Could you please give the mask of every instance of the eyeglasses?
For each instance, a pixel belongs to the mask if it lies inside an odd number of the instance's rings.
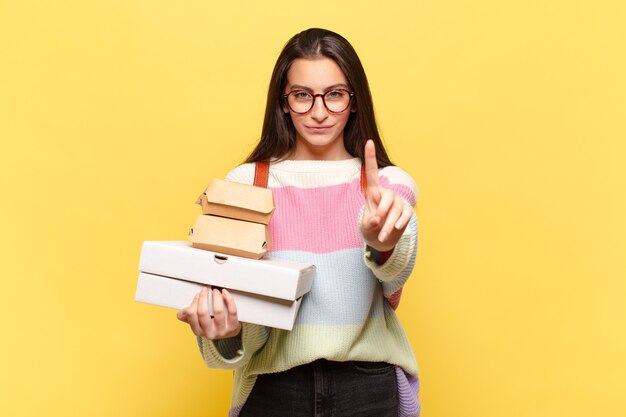
[[[294,90],[282,96],[291,110],[292,111],[297,114],[304,114],[308,112],[313,108],[316,97],[321,97],[324,105],[330,113],[340,113],[344,111],[349,107],[354,94],[354,93],[344,89],[334,89],[322,94],[315,94],[302,90]]]

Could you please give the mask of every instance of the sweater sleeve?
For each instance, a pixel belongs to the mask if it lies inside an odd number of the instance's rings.
[[[384,264],[378,265],[368,257],[367,248],[365,248],[364,261],[374,274],[382,283],[385,296],[392,296],[400,290],[410,276],[413,269],[417,252],[417,219],[414,211],[408,224],[389,258]],[[412,178],[403,170],[393,165],[379,170],[380,183],[382,187],[391,189],[404,200],[405,204],[415,207],[417,197],[417,188]]]
[[[267,327],[246,323],[242,323],[242,330],[239,336],[227,339],[214,340],[198,337],[198,345],[203,358],[207,366],[211,368],[234,369],[241,368],[249,361],[253,354],[261,348],[265,343],[269,335],[269,328]]]

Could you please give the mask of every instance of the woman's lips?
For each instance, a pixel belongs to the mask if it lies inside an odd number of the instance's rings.
[[[333,126],[307,126],[307,129],[314,133],[324,133],[328,131]]]

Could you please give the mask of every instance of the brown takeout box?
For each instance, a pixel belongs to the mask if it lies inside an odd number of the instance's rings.
[[[270,245],[270,237],[267,225],[240,220],[208,215],[200,214],[193,226],[189,234],[192,246],[197,248],[215,252],[255,259],[259,259],[263,257],[267,251]]]
[[[197,204],[201,205],[203,215],[213,215],[263,224],[267,225],[274,210],[274,204],[272,191],[268,189],[251,185],[242,184],[218,179],[214,179],[208,186],[205,191],[197,200]]]

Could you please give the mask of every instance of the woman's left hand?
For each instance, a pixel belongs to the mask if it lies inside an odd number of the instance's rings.
[[[392,250],[396,245],[409,222],[413,212],[412,208],[401,199],[393,190],[383,188],[379,186],[378,168],[373,140],[368,140],[365,145],[364,156],[367,182],[366,203],[360,226],[362,235],[367,245],[380,252],[386,252]]]
[[[190,306],[179,310],[177,314],[178,319],[190,325],[192,332],[196,335],[211,340],[224,339],[234,337],[240,334],[242,327],[238,319],[237,309],[235,301],[231,294],[225,288],[221,291],[215,288],[211,290],[207,287],[202,287],[201,291],[195,296]],[[208,299],[210,290],[212,294],[213,315],[210,314],[209,303]]]

